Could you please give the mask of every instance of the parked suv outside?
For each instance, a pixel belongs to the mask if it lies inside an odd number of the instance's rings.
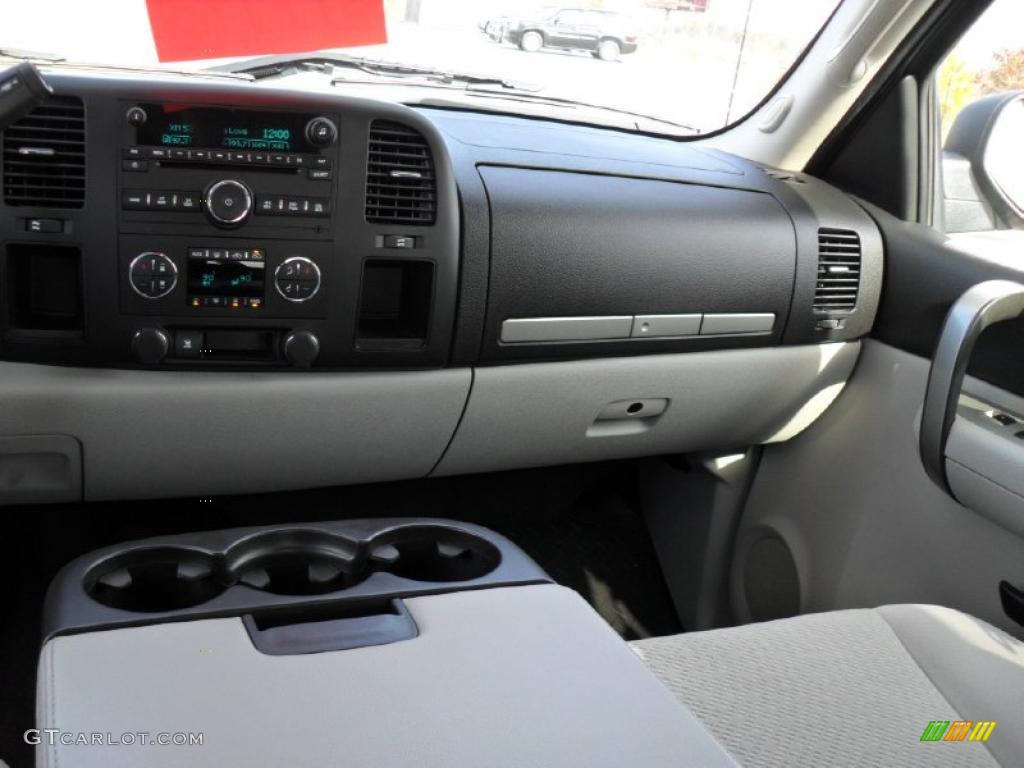
[[[547,17],[514,21],[503,29],[503,39],[519,46],[523,51],[535,52],[543,48],[590,51],[596,57],[606,61],[615,61],[622,55],[637,51],[637,38],[635,33],[628,28],[626,20],[620,15],[612,12],[582,9],[561,9]]]

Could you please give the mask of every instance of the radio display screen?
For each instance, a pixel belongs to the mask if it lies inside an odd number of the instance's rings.
[[[188,264],[188,293],[190,301],[200,306],[223,306],[242,305],[257,308],[261,305],[265,292],[265,257],[263,251],[258,249],[249,250],[219,249],[190,249]]]
[[[290,113],[208,108],[179,107],[172,105],[143,105],[148,117],[145,124],[137,128],[137,142],[144,145],[189,148],[219,148],[242,151],[296,152],[313,150],[306,141],[304,133],[306,124],[312,117]]]

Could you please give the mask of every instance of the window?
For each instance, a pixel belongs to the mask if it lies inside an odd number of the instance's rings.
[[[558,117],[686,137],[718,130],[742,118],[770,93],[831,17],[841,0],[576,0],[563,6],[540,0],[234,0],[40,0],[12,5],[0,26],[0,48],[47,52],[72,60],[117,65],[168,64],[178,69],[220,66],[245,56],[310,52],[309,44],[281,42],[296,39],[296,27],[317,29],[315,49],[403,65],[502,79],[516,88],[454,85],[443,95],[444,100],[473,108]],[[173,48],[161,45],[161,18],[181,37]],[[419,83],[421,101],[437,100],[440,86],[435,80],[428,88]],[[236,25],[223,18],[228,7],[245,7]],[[359,87],[347,86],[364,96],[372,73],[361,72]],[[378,88],[373,98],[390,98],[396,89]],[[376,82],[394,84],[397,75]],[[842,0],[867,4],[872,0]],[[195,25],[180,21],[195,18]]]
[[[942,197],[946,233],[1006,231],[1011,236],[1024,235],[1024,221],[1024,147],[1020,144],[1024,131],[1024,4],[1017,0],[995,0],[947,56],[937,70],[936,89],[941,121],[942,157]]]

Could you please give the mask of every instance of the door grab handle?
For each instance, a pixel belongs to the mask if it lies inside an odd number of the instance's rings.
[[[964,375],[977,339],[984,330],[994,324],[1015,318],[1024,312],[1024,285],[1012,281],[994,280],[977,284],[965,292],[952,306],[947,315],[933,355],[925,395],[920,427],[919,448],[924,467],[929,477],[947,493],[951,493],[945,472],[945,446],[955,417]]]

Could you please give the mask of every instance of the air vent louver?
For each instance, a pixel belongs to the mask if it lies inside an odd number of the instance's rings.
[[[433,162],[429,146],[423,136],[411,128],[392,122],[374,121],[370,128],[365,217],[368,222],[382,224],[427,225],[434,223],[436,214],[436,183]]]
[[[74,98],[51,98],[3,131],[3,190],[6,203],[13,206],[35,206],[51,208],[79,208],[83,205],[85,189],[85,129],[84,108],[81,100]]]
[[[813,304],[813,309],[818,312],[851,311],[856,307],[860,283],[861,247],[859,236],[855,231],[823,228],[818,231],[819,253],[817,280]]]

